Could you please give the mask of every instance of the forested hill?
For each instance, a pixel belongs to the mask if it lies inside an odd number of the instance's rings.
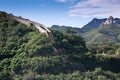
[[[52,33],[54,37],[54,41],[52,43],[45,33],[41,33],[37,28],[30,25],[26,25],[9,16],[10,15],[5,12],[0,12],[0,78],[4,80],[5,79],[10,80],[8,79],[14,78],[18,75],[19,77],[24,75],[21,74],[27,74],[31,70],[39,74],[46,73],[44,72],[48,73],[57,74],[62,72],[67,73],[70,71],[71,72],[78,69],[82,71],[84,71],[85,70],[81,67],[76,69],[71,66],[81,66],[81,64],[75,65],[77,64],[72,65],[69,61],[64,62],[64,59],[66,59],[66,57],[63,57],[63,61],[61,56],[64,55],[69,55],[76,54],[76,55],[85,53],[87,51],[84,40],[79,36],[77,36],[69,34],[64,34],[56,31],[52,31]],[[59,68],[59,71],[57,72],[53,69],[55,69],[55,66]],[[53,47],[55,47],[58,52],[56,54]],[[64,69],[64,68],[68,68],[67,67],[71,67],[65,70]],[[29,60],[28,64],[25,63]],[[48,68],[52,68],[50,70],[50,72]],[[62,65],[60,68],[59,65]],[[48,62],[45,61],[48,60]],[[35,63],[36,65],[36,66],[34,65]],[[66,67],[64,65],[66,64]],[[44,69],[42,68],[43,66],[44,68]],[[47,56],[49,57],[44,57]],[[50,64],[49,62],[50,60]],[[58,55],[60,56],[57,56]],[[57,60],[59,61],[56,61]],[[40,62],[42,63],[39,63]]]
[[[50,40],[48,36],[44,33],[40,32],[37,28],[32,25],[26,25],[9,16],[6,12],[0,12],[0,79],[3,80],[61,80],[59,79],[66,80],[115,80],[119,80],[120,78],[120,73],[119,75],[120,69],[119,70],[120,65],[120,61],[119,54],[108,55],[104,56],[100,54],[97,53],[97,49],[96,48],[92,49],[87,49],[83,38],[80,36],[74,34],[71,31],[63,33],[62,32],[50,29],[50,31],[52,34],[54,38],[52,42]],[[120,52],[119,44],[116,48],[118,53]],[[108,48],[108,47],[104,49],[110,50]],[[101,50],[104,47],[100,47]],[[57,50],[57,53],[54,51]]]

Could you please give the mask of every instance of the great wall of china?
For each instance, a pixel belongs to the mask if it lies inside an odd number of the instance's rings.
[[[42,24],[32,21],[31,20],[20,17],[15,16],[11,14],[10,13],[10,17],[16,20],[21,23],[25,24],[26,25],[36,27],[41,33],[45,33],[48,37],[51,32],[49,29],[48,29]]]
[[[42,24],[32,21],[31,20],[20,17],[15,16],[11,14],[8,15],[13,19],[14,19],[19,22],[26,25],[35,27],[36,28],[42,33],[45,33],[47,36],[50,42],[53,43],[54,42],[54,38],[52,33],[51,32],[47,27]],[[58,51],[53,45],[53,49],[55,53],[55,54],[59,52]]]

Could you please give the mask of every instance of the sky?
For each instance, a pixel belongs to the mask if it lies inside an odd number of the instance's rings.
[[[48,27],[52,26],[53,25],[63,25],[75,27],[82,27],[94,18],[106,18],[110,16],[111,16],[115,17],[120,18],[120,0],[1,0],[0,3],[0,11],[4,11],[10,13],[11,13],[17,16],[21,16],[25,18],[30,19],[30,20],[38,22],[47,26]]]

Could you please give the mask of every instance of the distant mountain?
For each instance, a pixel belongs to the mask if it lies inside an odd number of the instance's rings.
[[[54,28],[61,31],[66,31],[66,29],[70,29],[77,32],[77,35],[81,35],[86,41],[88,44],[97,43],[119,43],[120,41],[120,19],[118,18],[113,18],[111,15],[110,17],[102,19],[99,19],[95,18],[87,24],[84,26],[82,27],[84,28],[75,28],[69,27],[69,28],[65,26],[63,27],[59,27],[61,26]]]
[[[102,25],[100,24],[112,24],[112,23],[116,25],[116,26],[120,26],[120,19],[118,18],[113,18],[111,15],[109,18],[99,19],[95,18],[87,24],[86,25],[82,27],[82,31],[86,32],[93,29],[98,28],[100,26]]]
[[[62,27],[58,25],[57,25],[52,25],[51,28],[57,29]]]
[[[98,28],[90,30],[82,34],[85,34],[83,36],[87,42],[88,43],[119,43],[120,41],[120,19],[118,18],[113,18],[111,15],[110,17],[105,20],[106,21],[101,22],[101,23],[98,27]]]
[[[64,26],[54,25],[50,27],[53,29],[58,30],[63,32],[67,32],[69,30],[76,32],[77,34],[81,34],[82,33],[82,29],[74,27],[68,26]]]
[[[106,19],[107,18],[103,19],[99,19],[95,18],[94,19],[84,26],[82,28],[83,31],[85,32],[95,28],[98,28]]]
[[[87,24],[81,28],[76,28],[69,26],[62,26],[56,25],[52,25],[51,28],[56,29],[61,31],[65,31],[69,29],[74,30],[72,31],[77,31],[79,33],[80,32],[81,33],[86,32],[92,29],[97,28],[108,18],[103,19],[99,19],[95,18]]]

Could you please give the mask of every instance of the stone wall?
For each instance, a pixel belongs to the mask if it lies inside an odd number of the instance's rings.
[[[40,32],[45,33],[48,37],[49,33],[50,33],[52,32],[48,29],[42,24],[36,23],[38,22],[30,21],[29,19],[25,19],[21,17],[13,16],[15,15],[10,14],[10,17],[18,21],[19,22],[24,24],[30,26],[36,27]]]

